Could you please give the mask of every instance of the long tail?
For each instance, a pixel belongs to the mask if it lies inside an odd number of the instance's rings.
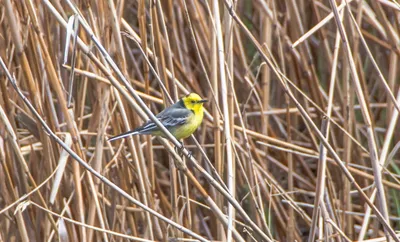
[[[135,129],[110,138],[108,141],[112,141],[130,136],[140,134],[152,134],[152,132],[157,130],[158,128],[154,122],[148,121],[143,125]]]
[[[110,138],[109,137],[108,141],[112,141],[123,138],[133,135],[135,135],[139,134],[139,131],[135,130],[131,131],[129,131],[118,135]]]

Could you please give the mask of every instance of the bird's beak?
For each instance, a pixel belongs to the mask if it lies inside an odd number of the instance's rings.
[[[205,103],[209,101],[205,99],[204,99],[200,100],[199,99],[198,103]]]

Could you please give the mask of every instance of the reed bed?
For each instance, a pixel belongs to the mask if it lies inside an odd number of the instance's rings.
[[[1,17],[0,60],[0,241],[332,241],[399,241],[400,201],[399,133],[400,89],[399,55],[400,51],[400,5],[396,1],[324,0],[261,0],[247,1],[215,0],[93,1],[3,0],[0,5]],[[132,129],[149,119],[155,119],[154,115],[189,92],[195,92],[209,100],[202,125],[191,138],[184,140],[184,149],[178,152],[179,143],[172,135],[169,139],[137,136],[114,142],[106,141],[112,136]]]

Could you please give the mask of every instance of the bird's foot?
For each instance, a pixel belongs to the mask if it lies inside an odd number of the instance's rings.
[[[183,151],[185,148],[182,141],[181,143],[180,141],[180,147],[175,146],[175,150],[182,159],[184,155]],[[191,159],[192,155],[192,151],[188,150],[188,158]]]
[[[188,150],[188,156],[187,156],[189,160],[192,158],[192,151]]]

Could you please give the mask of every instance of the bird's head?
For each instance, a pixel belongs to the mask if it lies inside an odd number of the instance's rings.
[[[191,93],[181,98],[182,101],[185,107],[195,113],[202,111],[203,107],[203,104],[209,100],[203,99],[197,94],[195,93]]]

